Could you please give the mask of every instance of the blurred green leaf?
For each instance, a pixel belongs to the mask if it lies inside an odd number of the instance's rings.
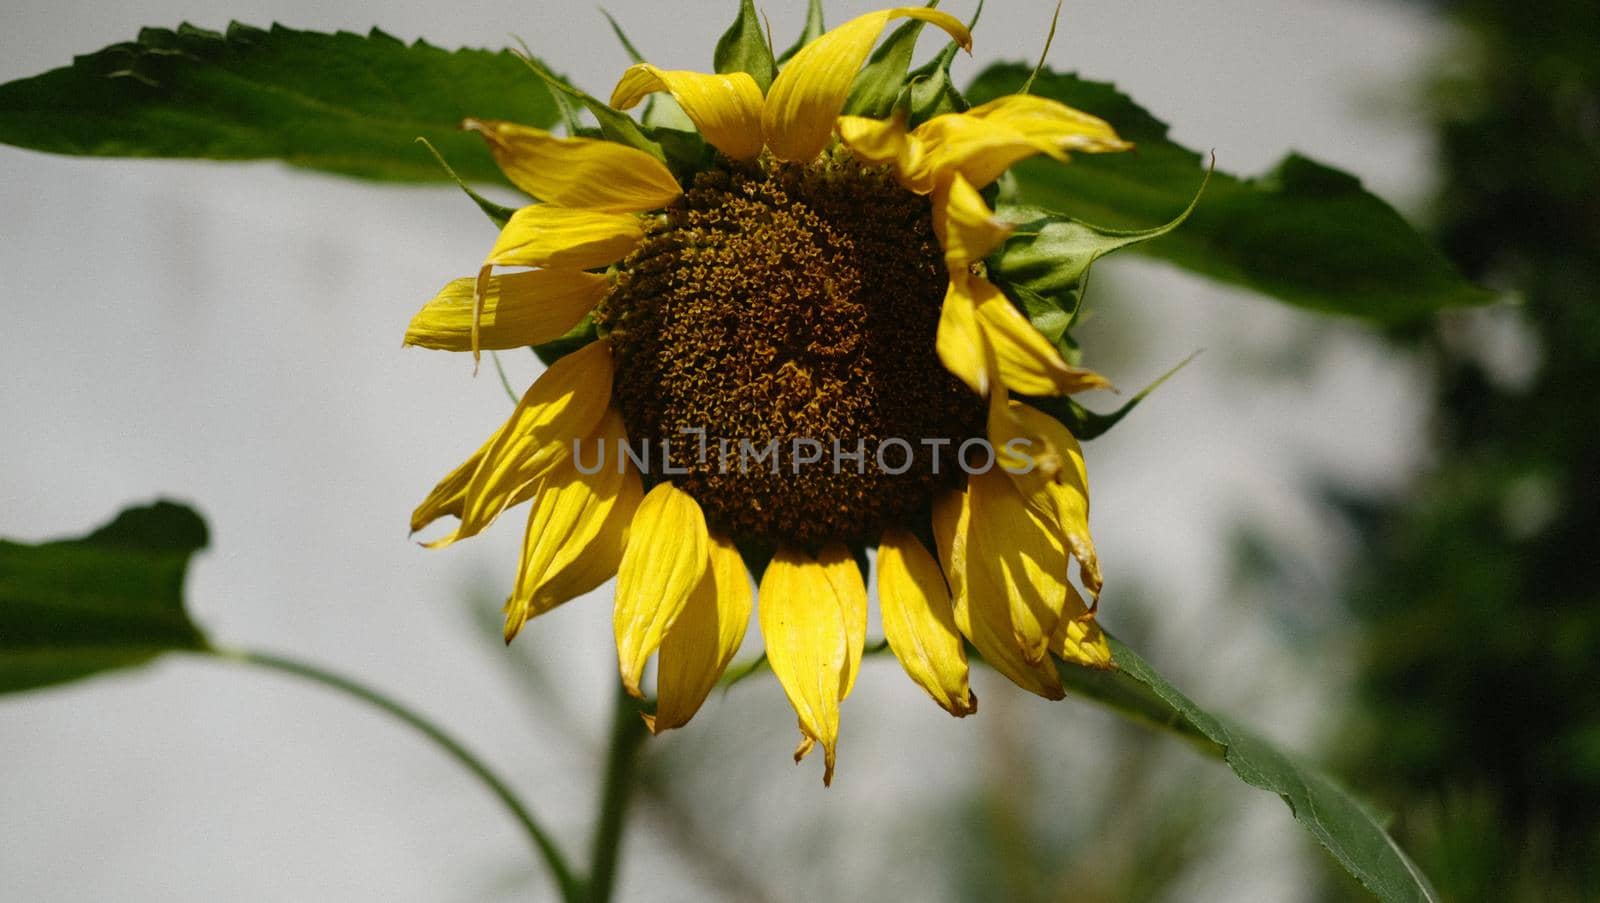
[[[127,509],[109,524],[83,538],[29,545],[0,540],[0,692],[14,692],[78,679],[106,671],[140,665],[169,650],[207,650],[207,640],[183,608],[183,580],[192,554],[207,545],[207,527],[193,509],[163,501],[147,507]]]
[[[1221,758],[1246,784],[1279,794],[1297,819],[1361,885],[1387,903],[1430,903],[1439,899],[1422,873],[1388,835],[1377,817],[1327,776],[1284,753],[1256,735],[1200,708],[1122,642],[1112,637],[1109,641],[1118,670],[1097,671],[1063,663],[1058,667],[1068,688],[1148,723],[1182,735],[1210,754]]]
[[[76,58],[71,66],[0,85],[0,142],[43,151],[75,155],[200,158],[227,160],[279,159],[296,166],[371,179],[434,182],[448,178],[414,139],[426,137],[468,181],[505,182],[479,138],[457,131],[462,118],[504,119],[545,128],[557,123],[560,113],[548,89],[511,53],[467,49],[450,52],[419,41],[409,45],[381,32],[324,34],[275,26],[266,30],[233,23],[224,34],[183,25],[176,30],[145,28],[136,40]]]
[[[1183,227],[1139,250],[1220,281],[1237,284],[1298,306],[1388,323],[1411,321],[1438,309],[1490,302],[1494,296],[1464,280],[1455,267],[1386,203],[1363,189],[1358,178],[1292,153],[1266,175],[1245,180],[1217,171],[1202,201]],[[1131,152],[1101,155],[1077,154],[1068,166],[1040,157],[1015,166],[1008,201],[1036,205],[1110,229],[1137,229],[1170,220],[1187,205],[1204,172],[1202,156],[1167,139],[1167,127],[1111,85],[1044,70],[1035,81],[1031,92],[1101,116],[1137,147]],[[1032,67],[1002,63],[983,72],[968,89],[967,98],[976,105],[1017,90],[1028,77]]]

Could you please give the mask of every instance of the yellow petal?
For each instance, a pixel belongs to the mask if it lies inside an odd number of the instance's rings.
[[[614,625],[621,677],[628,692],[641,697],[640,682],[648,659],[657,651],[707,569],[709,540],[704,516],[696,500],[669,482],[662,482],[652,489],[638,506],[618,572]]]
[[[622,420],[614,408],[608,410],[592,433],[581,442],[580,459],[589,470],[597,460],[602,464],[594,474],[580,472],[573,458],[564,460],[538,481],[533,499],[515,587],[506,605],[505,637],[508,643],[526,621],[572,598],[540,593],[558,560],[578,554],[611,555],[613,572],[621,552],[620,546],[602,542],[609,523],[616,530],[612,513],[618,505],[637,507],[639,477],[623,464],[617,448],[627,438]]]
[[[859,662],[860,650],[852,654],[853,613],[846,610],[850,603],[841,598],[826,568],[802,552],[787,548],[779,551],[765,570],[759,590],[758,613],[769,663],[797,714],[803,739],[796,751],[796,762],[810,751],[814,744],[822,744],[825,762],[824,784],[831,783],[836,759],[840,701],[847,690],[853,661]]]
[[[1011,620],[1010,607],[1004,594],[990,584],[984,567],[968,568],[973,556],[982,553],[973,542],[970,499],[967,492],[951,490],[935,498],[933,526],[941,562],[952,592],[953,613],[957,627],[977,649],[985,662],[1020,687],[1048,699],[1060,699],[1065,695],[1059,675],[1049,661],[1031,662],[1024,658]],[[974,569],[978,580],[970,580]]]
[[[708,568],[661,645],[658,663],[658,706],[653,716],[646,716],[646,723],[653,734],[682,726],[697,712],[742,643],[754,602],[748,571],[737,549],[728,540],[714,536],[710,539]]]
[[[1051,639],[1050,650],[1052,654],[1068,662],[1096,669],[1111,669],[1114,665],[1110,647],[1093,615],[1076,592],[1072,591],[1069,596],[1069,603],[1066,612]]]
[[[833,543],[823,548],[819,553],[817,561],[840,603],[845,625],[847,642],[847,666],[840,694],[841,701],[849,695],[857,678],[865,644],[868,609],[867,593],[862,573],[850,551],[843,544]]]
[[[1013,481],[1036,508],[1047,506],[1055,518],[1073,556],[1079,563],[1083,585],[1097,598],[1104,582],[1088,523],[1089,497],[1086,468],[1081,446],[1065,426],[1047,414],[1023,403],[1012,401],[1009,412],[1017,425],[1019,434],[1034,438],[1032,453],[1038,465],[1032,473],[1012,473]],[[1041,506],[1035,501],[1042,495],[1046,505]],[[1002,442],[994,437],[991,425],[991,441]]]
[[[880,608],[886,641],[910,677],[947,711],[959,717],[976,711],[976,700],[968,686],[969,671],[963,642],[955,622],[950,594],[940,568],[919,540],[905,529],[888,529],[880,540],[877,559]]]
[[[889,21],[908,17],[930,22],[948,33],[970,51],[971,37],[964,25],[947,13],[919,7],[901,7],[868,13],[831,30],[802,48],[781,71],[768,92],[761,118],[766,144],[780,160],[788,162],[806,162],[816,157],[827,144],[856,75]]]
[[[613,368],[609,341],[602,338],[556,361],[533,383],[508,420],[473,457],[471,475],[462,480],[464,466],[444,479],[413,516],[414,530],[445,514],[456,514],[461,522],[453,533],[428,545],[439,548],[482,531],[506,508],[530,496],[532,484],[571,454],[573,441],[588,435],[609,408]]]
[[[1057,349],[1036,330],[1028,320],[994,284],[981,277],[973,276],[964,279],[953,277],[951,291],[968,295],[974,311],[974,321],[993,348],[1001,378],[1011,390],[1023,395],[1052,396],[1110,387],[1110,382],[1095,372],[1067,364]]]
[[[641,62],[629,68],[618,83],[611,100],[611,106],[621,110],[630,109],[651,93],[667,90],[710,144],[734,160],[751,160],[759,156],[763,147],[761,116],[763,97],[759,86],[748,73],[708,74],[689,71],[667,71]]]
[[[969,278],[964,275],[953,276],[942,305],[936,336],[936,351],[942,363],[948,371],[959,378],[976,394],[985,396],[989,393],[991,365],[985,353],[985,337],[978,325],[974,303],[966,284]]]
[[[640,219],[634,215],[575,210],[548,204],[535,204],[517,210],[501,232],[484,266],[556,267],[581,270],[610,264],[624,257],[638,245],[644,235]]]
[[[953,275],[964,274],[970,264],[984,259],[1010,235],[1014,227],[997,219],[977,190],[958,171],[942,182],[932,196],[934,228],[944,250],[947,267]]]
[[[923,167],[913,177],[935,182],[952,173],[960,173],[978,189],[989,185],[1016,162],[1042,152],[1064,162],[1069,151],[1100,152],[1124,150],[1132,146],[1120,140],[1106,122],[1051,100],[1027,95],[1011,95],[961,113],[943,115],[925,122],[912,133],[923,149]]]
[[[609,284],[603,275],[568,269],[548,269],[489,277],[478,315],[478,347],[486,349],[508,349],[544,343],[564,335],[604,298]],[[451,281],[412,320],[405,335],[405,344],[450,351],[472,351],[473,315],[478,303],[475,278],[464,278]]]
[[[529,608],[531,617],[593,590],[616,575],[626,546],[632,521],[643,496],[640,476],[630,467],[623,477],[623,483],[618,496],[591,541],[586,544],[570,544],[560,547],[535,588]]]
[[[893,165],[904,182],[905,174],[920,172],[922,168],[922,143],[907,132],[904,114],[899,113],[885,121],[865,117],[843,116],[836,121],[841,140],[852,152],[858,160],[870,165]],[[909,189],[917,190],[912,184],[906,184]]]
[[[979,588],[985,586],[1005,600],[1015,641],[1028,663],[1044,661],[1049,643],[1067,601],[1067,555],[1064,543],[1053,521],[1031,509],[1003,470],[992,469],[968,477],[968,493],[971,507],[967,567],[968,590],[976,596]]]
[[[512,183],[538,200],[563,207],[613,213],[636,213],[665,207],[682,194],[680,186],[664,164],[643,151],[608,141],[581,137],[563,138],[542,130],[506,122],[467,119],[462,128],[480,132],[500,167]]]

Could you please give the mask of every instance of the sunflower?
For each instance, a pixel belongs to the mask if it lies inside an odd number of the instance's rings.
[[[865,649],[868,619],[865,550],[874,548],[883,637],[910,677],[953,716],[975,711],[965,643],[1017,685],[1052,700],[1064,694],[1053,657],[1099,668],[1112,663],[1092,610],[1103,582],[1088,525],[1089,494],[1080,446],[1064,425],[1016,396],[1051,397],[1107,386],[1102,376],[1068,364],[985,272],[983,260],[1009,235],[982,192],[1024,157],[1126,149],[1106,122],[1047,99],[1018,94],[909,126],[904,106],[882,119],[841,115],[856,75],[890,21],[908,17],[937,27],[970,52],[968,27],[936,9],[902,7],[862,15],[805,43],[765,87],[747,72],[708,74],[637,64],[623,74],[608,107],[615,116],[659,92],[668,93],[710,148],[688,173],[646,149],[583,134],[566,137],[512,123],[470,120],[511,182],[538,200],[510,215],[477,276],[452,281],[411,321],[406,343],[476,353],[583,336],[587,341],[549,365],[486,444],[436,486],[412,516],[414,532],[449,514],[458,524],[436,547],[477,534],[511,506],[530,503],[520,566],[505,611],[508,643],[525,622],[616,577],[614,627],[622,684],[637,697],[649,659],[657,657],[653,733],[685,725],[736,654],[756,609],[767,659],[799,717],[798,762],[819,743],[832,781],[841,702],[852,690]],[[1077,560],[1082,593],[1068,577],[1069,559]]]

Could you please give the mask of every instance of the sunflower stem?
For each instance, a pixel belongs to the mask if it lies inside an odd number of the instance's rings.
[[[609,903],[612,897],[626,820],[626,812],[633,794],[638,751],[646,735],[646,728],[640,716],[640,704],[626,693],[619,683],[618,687],[594,844],[590,877],[587,888],[587,903]]]
[[[553,838],[536,822],[531,812],[505,781],[482,760],[442,728],[423,715],[378,690],[315,665],[270,653],[246,650],[218,649],[214,653],[224,660],[251,665],[296,676],[342,692],[387,713],[425,736],[479,779],[503,805],[526,832],[559,888],[562,899],[568,903],[580,903],[584,897],[582,887]]]

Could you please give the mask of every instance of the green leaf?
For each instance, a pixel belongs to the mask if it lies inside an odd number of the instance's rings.
[[[126,509],[110,523],[83,538],[29,545],[0,540],[0,692],[14,692],[79,679],[106,671],[140,665],[169,650],[206,651],[208,642],[183,608],[183,580],[192,554],[207,544],[207,528],[190,508],[163,501],[147,507]]]
[[[894,30],[889,37],[875,52],[856,77],[846,101],[843,113],[881,119],[890,114],[907,82],[917,40],[926,23],[921,20],[911,19]],[[933,8],[938,5],[938,0],[929,0],[926,7]]]
[[[809,0],[807,10],[806,20],[801,34],[794,44],[777,57],[777,62],[781,64],[786,62],[801,50],[804,46],[822,35],[825,30],[823,10],[821,0]]]
[[[560,113],[550,94],[511,53],[476,50],[447,51],[419,41],[409,45],[380,32],[323,34],[274,26],[267,31],[234,23],[223,34],[183,25],[176,30],[145,28],[136,40],[76,58],[71,66],[0,86],[0,142],[61,154],[237,160],[278,159],[296,166],[365,178],[424,182],[443,181],[444,175],[414,139],[427,137],[469,181],[505,182],[479,138],[457,131],[462,118],[504,119],[538,127],[553,126]]]
[[[1295,305],[1387,323],[1409,322],[1441,308],[1487,303],[1494,296],[1464,280],[1452,264],[1382,200],[1364,190],[1357,178],[1293,153],[1268,174],[1245,180],[1219,172],[1212,178],[1203,202],[1181,229],[1141,247],[1142,251],[1218,280],[1244,286]],[[1204,169],[1200,155],[1167,139],[1167,127],[1110,85],[1045,70],[1035,81],[1032,92],[1103,117],[1137,147],[1131,152],[1099,155],[1077,154],[1067,166],[1040,157],[1013,167],[1015,189],[1009,200],[1039,206],[1110,228],[1133,229],[1168,220],[1186,205]],[[1031,67],[1005,63],[984,71],[967,92],[976,104],[1013,92],[1027,77]]]
[[[714,71],[720,74],[739,72],[748,73],[765,93],[775,79],[777,69],[772,50],[752,0],[741,0],[739,13],[735,21],[719,40],[714,50]]]
[[[1168,380],[1194,360],[1200,352],[1196,351],[1145,387],[1114,411],[1104,414],[1089,410],[1073,399],[1063,397],[1030,399],[1031,404],[1054,417],[1068,428],[1074,437],[1082,441],[1088,441],[1099,437],[1116,425],[1144,400]],[[1075,355],[1068,355],[1063,351],[1069,362],[1075,362]]]
[[[1222,759],[1246,784],[1279,794],[1297,819],[1353,877],[1385,903],[1425,903],[1439,900],[1425,877],[1384,830],[1378,818],[1325,774],[1296,760],[1252,733],[1199,708],[1128,647],[1113,637],[1109,638],[1117,670],[1095,671],[1074,665],[1060,664],[1061,675],[1070,689],[1152,725],[1177,732],[1204,751]]]

